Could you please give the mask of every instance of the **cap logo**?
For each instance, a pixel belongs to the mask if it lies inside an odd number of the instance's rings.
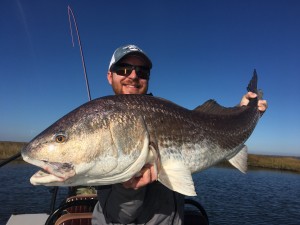
[[[127,52],[138,51],[143,52],[141,50],[134,45],[127,45],[129,46],[125,46],[123,49]]]

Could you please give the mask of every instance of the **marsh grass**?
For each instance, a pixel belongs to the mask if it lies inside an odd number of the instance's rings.
[[[249,166],[267,168],[277,169],[282,170],[286,170],[300,172],[300,158],[294,157],[280,156],[276,156],[256,155],[251,155],[251,153],[248,157],[248,164]]]
[[[4,141],[0,141],[0,160],[3,160],[8,158],[20,152],[22,148],[26,143],[27,142],[14,142]]]

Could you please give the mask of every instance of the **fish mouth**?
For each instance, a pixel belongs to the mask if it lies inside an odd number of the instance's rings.
[[[44,160],[40,160],[32,159],[28,157],[23,157],[24,161],[39,167],[43,169],[41,170],[40,170],[33,175],[30,179],[31,184],[36,185],[51,185],[51,183],[56,182],[62,183],[69,179],[71,177],[75,176],[76,173],[73,165],[70,163],[51,162]]]

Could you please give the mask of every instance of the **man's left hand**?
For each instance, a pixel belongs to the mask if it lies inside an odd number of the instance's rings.
[[[244,106],[248,105],[249,102],[251,98],[254,98],[258,95],[252,92],[249,92],[243,96],[240,103],[240,106]],[[268,107],[267,101],[265,100],[259,100],[258,103],[258,108],[261,112],[265,112]]]

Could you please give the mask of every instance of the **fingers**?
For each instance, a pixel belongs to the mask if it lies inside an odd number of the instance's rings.
[[[266,110],[268,107],[267,101],[265,100],[259,100],[258,103],[258,109],[262,112],[266,111]]]
[[[123,186],[126,188],[130,188],[137,189],[147,185],[148,184],[152,183],[153,181],[157,180],[157,174],[154,165],[148,164],[141,169],[141,170],[138,177],[134,177],[127,181],[123,183]]]
[[[129,188],[135,188],[136,184],[134,182],[135,178],[131,178],[131,179],[127,181],[122,184],[123,186],[123,187],[128,189]]]
[[[250,98],[254,98],[258,95],[252,92],[249,92],[245,94],[242,98],[240,104],[240,106],[244,106],[248,105]]]
[[[254,98],[258,95],[252,92],[249,92],[243,96],[241,102],[240,101],[240,106],[244,106],[248,105],[249,101],[252,98]],[[267,101],[265,100],[259,100],[258,103],[258,109],[262,112],[266,111],[266,110],[268,107]]]
[[[257,97],[257,94],[252,92],[249,92],[245,95],[249,98],[248,99]]]

